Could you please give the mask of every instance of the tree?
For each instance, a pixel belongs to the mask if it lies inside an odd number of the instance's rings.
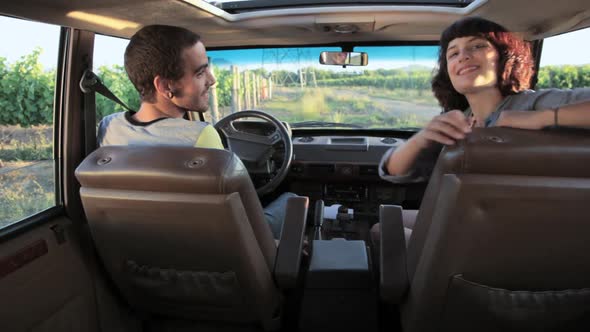
[[[219,107],[226,107],[231,105],[231,100],[232,86],[233,80],[231,71],[227,69],[223,69],[217,66],[213,66],[213,72],[217,82],[216,86],[217,98]]]
[[[51,124],[53,119],[53,102],[55,78],[55,70],[45,71],[39,61],[39,56],[43,50],[36,48],[31,54],[25,55],[11,65],[7,65],[5,58],[0,59],[0,125],[18,125],[25,127],[42,124]]]
[[[140,105],[140,99],[139,94],[133,85],[129,80],[123,66],[117,65],[113,65],[109,67],[105,66],[99,67],[97,74],[100,78],[105,86],[110,90],[122,101],[133,110],[138,110]],[[122,106],[96,93],[96,112],[97,120],[101,119],[105,116],[116,112],[127,111]]]

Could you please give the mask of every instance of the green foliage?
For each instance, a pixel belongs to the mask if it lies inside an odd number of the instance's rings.
[[[217,67],[213,66],[213,72],[217,82],[216,89],[218,101],[218,107],[224,107],[231,106],[232,80],[232,75],[230,70]]]
[[[99,67],[97,74],[101,79],[104,85],[108,88],[122,101],[133,110],[138,110],[140,105],[140,98],[138,92],[128,78],[123,66],[118,65],[114,65],[110,67],[104,66]],[[97,120],[101,119],[105,116],[116,112],[127,111],[122,106],[99,94],[96,94],[96,112]]]
[[[335,96],[330,95],[325,98],[328,104],[328,109],[333,112],[358,113],[365,113],[368,111],[373,111],[375,107],[374,103],[366,96],[355,98],[354,97],[337,95]],[[336,122],[343,122],[341,121],[333,121]]]
[[[36,48],[31,54],[23,56],[14,63],[9,65],[4,58],[0,58],[0,125],[14,125],[18,124],[24,127],[41,124],[47,124],[52,122],[53,114],[53,98],[55,79],[55,71],[44,71],[42,66],[39,62],[39,56],[42,52],[40,48]]]
[[[326,106],[326,95],[323,90],[317,89],[305,89],[304,95],[300,100],[300,104],[298,109],[300,109],[301,121],[306,120],[319,120],[322,113],[329,113],[330,111]]]
[[[12,64],[8,64],[5,58],[0,58],[0,125],[19,125],[23,127],[28,127],[41,124],[51,124],[53,119],[53,105],[55,76],[55,70],[45,71],[38,59],[42,51],[39,47],[30,54],[23,56]],[[125,103],[133,109],[138,109],[140,104],[139,95],[128,78],[123,67],[118,65],[109,66],[102,66],[98,69],[97,74],[108,88]],[[107,115],[116,112],[124,111],[123,107],[97,94],[96,100],[97,110],[97,120]]]
[[[402,100],[410,102],[414,104],[433,105],[437,105],[438,102],[432,93],[429,90],[428,93],[424,93],[425,90],[409,89],[383,89],[369,88],[367,91],[367,95],[373,98],[382,98],[394,100]]]
[[[430,71],[418,71],[410,72],[401,70],[393,76],[386,76],[366,75],[366,74],[348,77],[341,77],[327,78],[322,80],[318,80],[318,85],[323,86],[358,86],[377,87],[387,89],[415,89],[429,91],[430,89]]]
[[[546,66],[541,68],[538,74],[538,80],[536,88],[542,89],[543,88],[567,88],[590,87],[590,64],[577,66],[568,65],[560,66]]]

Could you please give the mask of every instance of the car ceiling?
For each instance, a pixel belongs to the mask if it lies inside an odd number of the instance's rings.
[[[200,34],[208,47],[232,47],[262,45],[295,45],[355,42],[436,41],[444,28],[459,18],[467,16],[480,16],[503,24],[510,30],[519,32],[527,39],[538,39],[590,26],[590,2],[586,0],[568,0],[566,5],[564,1],[546,0],[476,0],[464,8],[413,6],[371,6],[365,5],[305,7],[255,11],[231,14],[200,0],[36,0],[17,0],[0,3],[0,12],[7,15],[98,32],[103,34],[127,38],[143,26],[151,24],[164,24],[184,27]],[[334,30],[352,26],[356,33],[339,33]]]

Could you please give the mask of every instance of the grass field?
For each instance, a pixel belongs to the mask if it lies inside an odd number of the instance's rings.
[[[434,116],[440,113],[440,109],[436,104],[433,98],[426,94],[421,95],[417,90],[406,90],[393,92],[376,88],[296,88],[278,87],[273,92],[273,99],[262,101],[259,109],[270,113],[282,120],[290,123],[313,120],[356,124],[366,128],[383,128],[422,127]]]
[[[55,205],[55,188],[53,160],[45,160],[34,162],[24,163],[19,167],[11,166],[0,168],[0,212],[0,228],[3,227]]]
[[[259,105],[253,108],[267,112],[286,122],[293,123],[305,121],[322,121],[355,124],[364,128],[387,128],[391,129],[407,127],[422,127],[435,116],[439,114],[441,110],[431,92],[412,89],[402,89],[392,90],[374,87],[282,87],[273,87],[272,99],[261,100]],[[218,108],[219,118],[229,115],[231,111],[230,106]],[[206,121],[212,122],[210,112],[205,112]]]

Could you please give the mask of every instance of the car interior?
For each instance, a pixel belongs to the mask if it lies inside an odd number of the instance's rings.
[[[534,88],[590,88],[590,50],[585,39],[577,41],[575,50],[557,49],[557,57],[581,53],[582,63],[562,66],[545,63],[552,39],[590,30],[590,2],[573,0],[563,3],[546,0],[267,1],[139,0],[23,0],[0,3],[0,26],[9,40],[0,51],[0,207],[0,316],[3,331],[565,331],[590,330],[590,224],[590,131],[579,128],[550,128],[538,131],[497,127],[475,129],[467,138],[443,149],[430,178],[409,178],[392,183],[381,179],[379,165],[387,151],[398,148],[442,111],[430,88],[441,31],[460,18],[477,16],[498,22],[531,43],[536,65]],[[179,26],[201,35],[217,83],[211,88],[209,112],[188,114],[186,120],[210,122],[219,133],[226,150],[175,146],[97,146],[97,125],[105,115],[137,108],[140,100],[123,69],[123,51],[135,31],[152,24]],[[298,195],[288,200],[282,232],[276,240],[265,220],[263,207],[287,191]],[[33,40],[47,41],[52,32],[54,48],[23,46]],[[372,239],[370,228],[379,223],[381,232]],[[414,224],[411,237],[405,235],[404,224]]]

